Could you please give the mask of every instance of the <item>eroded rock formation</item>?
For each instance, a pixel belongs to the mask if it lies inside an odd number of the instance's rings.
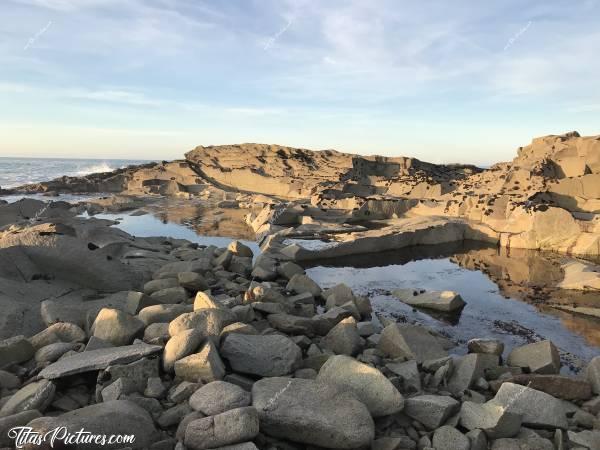
[[[312,188],[311,203],[298,201],[279,208],[269,205],[262,213],[249,217],[249,222],[257,232],[271,234],[290,226],[299,228],[310,223],[313,233],[330,240],[332,245],[306,249],[304,259],[339,256],[368,251],[367,246],[356,245],[350,251],[348,241],[368,238],[375,243],[374,251],[385,244],[389,249],[405,247],[408,237],[403,239],[396,235],[416,233],[413,224],[431,223],[432,228],[443,222],[439,232],[432,231],[430,243],[448,242],[445,231],[452,223],[460,223],[471,232],[456,233],[457,239],[476,238],[497,242],[501,247],[547,250],[577,255],[600,255],[600,225],[598,203],[600,199],[600,137],[581,137],[575,132],[562,135],[539,138],[519,150],[518,156],[510,163],[501,163],[484,170],[469,166],[427,164],[411,158],[353,157],[353,169],[338,181],[332,180]],[[334,236],[327,223],[368,223],[369,230],[344,236],[338,232]]]

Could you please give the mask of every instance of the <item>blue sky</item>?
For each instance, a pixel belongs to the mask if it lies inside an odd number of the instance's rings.
[[[534,136],[577,130],[584,134],[600,134],[600,0],[507,1],[309,0],[2,0],[0,4],[0,156],[35,156],[168,159],[178,157],[197,145],[256,142],[374,154],[415,156],[433,162],[470,162],[484,164],[513,158],[517,147],[529,143]]]

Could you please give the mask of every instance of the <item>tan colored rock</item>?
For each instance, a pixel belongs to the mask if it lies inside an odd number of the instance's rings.
[[[374,417],[390,415],[401,411],[404,405],[404,399],[396,388],[378,369],[357,361],[350,357],[341,355],[329,358],[319,371],[316,381],[333,385],[343,391],[349,391],[355,394],[357,398],[365,404]]]
[[[193,354],[178,360],[174,363],[174,368],[176,376],[184,380],[194,382],[202,381],[204,383],[222,379],[225,374],[225,368],[217,349],[211,341],[207,341],[202,348],[199,353]]]
[[[108,308],[103,308],[98,314],[92,326],[91,331],[92,335],[98,338],[110,343],[115,346],[124,346],[132,343],[135,337],[142,337],[145,326],[143,322],[136,318],[122,311]]]
[[[196,328],[183,331],[169,339],[165,346],[163,354],[163,368],[165,372],[170,372],[174,369],[175,362],[195,352],[205,338]]]

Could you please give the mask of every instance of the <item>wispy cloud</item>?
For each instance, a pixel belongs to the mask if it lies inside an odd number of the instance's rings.
[[[262,123],[271,125],[257,135],[278,137],[280,131],[311,123],[303,134],[322,133],[336,143],[344,121],[379,130],[373,134],[401,140],[393,125],[415,119],[426,123],[453,122],[446,129],[468,132],[471,121],[512,121],[515,128],[522,125],[517,116],[538,117],[540,110],[552,110],[557,122],[587,117],[600,102],[596,79],[600,64],[595,54],[600,46],[600,32],[596,31],[600,13],[597,0],[585,0],[576,8],[567,2],[529,1],[484,2],[431,0],[426,7],[419,0],[405,0],[400,7],[396,0],[275,0],[219,2],[174,0],[4,0],[0,25],[0,117],[11,117],[16,99],[22,114],[49,114],[84,120],[72,114],[74,107],[96,108],[95,119],[109,124],[116,113],[131,112],[132,120],[173,120],[220,125],[250,133]],[[52,25],[24,53],[23,46],[50,20]]]

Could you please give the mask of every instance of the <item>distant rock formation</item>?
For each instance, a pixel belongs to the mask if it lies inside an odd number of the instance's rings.
[[[16,189],[21,192],[105,192],[135,195],[155,195],[184,197],[205,196],[226,191],[271,197],[263,213],[251,215],[247,220],[257,232],[269,234],[283,228],[312,222],[312,228],[330,223],[409,219],[415,217],[460,219],[461,225],[476,229],[475,235],[498,243],[504,247],[550,250],[579,255],[600,255],[600,136],[581,137],[577,132],[535,138],[530,145],[519,148],[517,157],[511,162],[499,163],[486,170],[470,165],[437,165],[406,157],[357,156],[330,150],[318,151],[264,144],[250,144],[198,147],[186,154],[186,160],[134,166],[112,172],[81,177],[65,177]],[[283,217],[276,217],[273,202],[293,202],[297,205]]]
[[[339,181],[351,170],[353,155],[338,152],[333,150],[315,151],[274,145],[258,144],[233,145],[197,147],[186,154],[186,158],[196,171],[206,179],[224,188],[289,198],[308,198],[316,186]]]
[[[114,193],[134,195],[143,195],[148,194],[167,195],[196,194],[202,191],[206,186],[185,160],[159,163],[151,163],[140,165],[134,165],[108,172],[96,173],[80,177],[74,177],[64,176],[51,181],[26,185],[10,190],[23,193],[32,192],[63,193]]]
[[[311,204],[288,211],[285,224],[273,221],[274,212],[250,217],[249,221],[257,232],[274,233],[284,225],[312,223],[313,234],[317,224],[397,219],[401,222],[360,233],[360,239],[371,243],[359,246],[357,233],[351,236],[337,235],[340,255],[365,252],[367,248],[411,245],[412,239],[399,239],[397,233],[413,233],[411,217],[430,217],[433,225],[441,220],[462,219],[460,227],[466,226],[475,232],[462,233],[471,238],[475,235],[505,247],[547,250],[579,255],[600,255],[600,136],[582,137],[576,132],[534,139],[530,145],[521,148],[513,162],[497,164],[486,170],[470,166],[429,164],[410,158],[354,157],[352,170],[339,180],[313,186]],[[331,244],[327,249],[291,252],[304,259],[334,257],[338,252]],[[433,233],[425,240],[433,242],[447,242],[451,237],[441,233]]]

